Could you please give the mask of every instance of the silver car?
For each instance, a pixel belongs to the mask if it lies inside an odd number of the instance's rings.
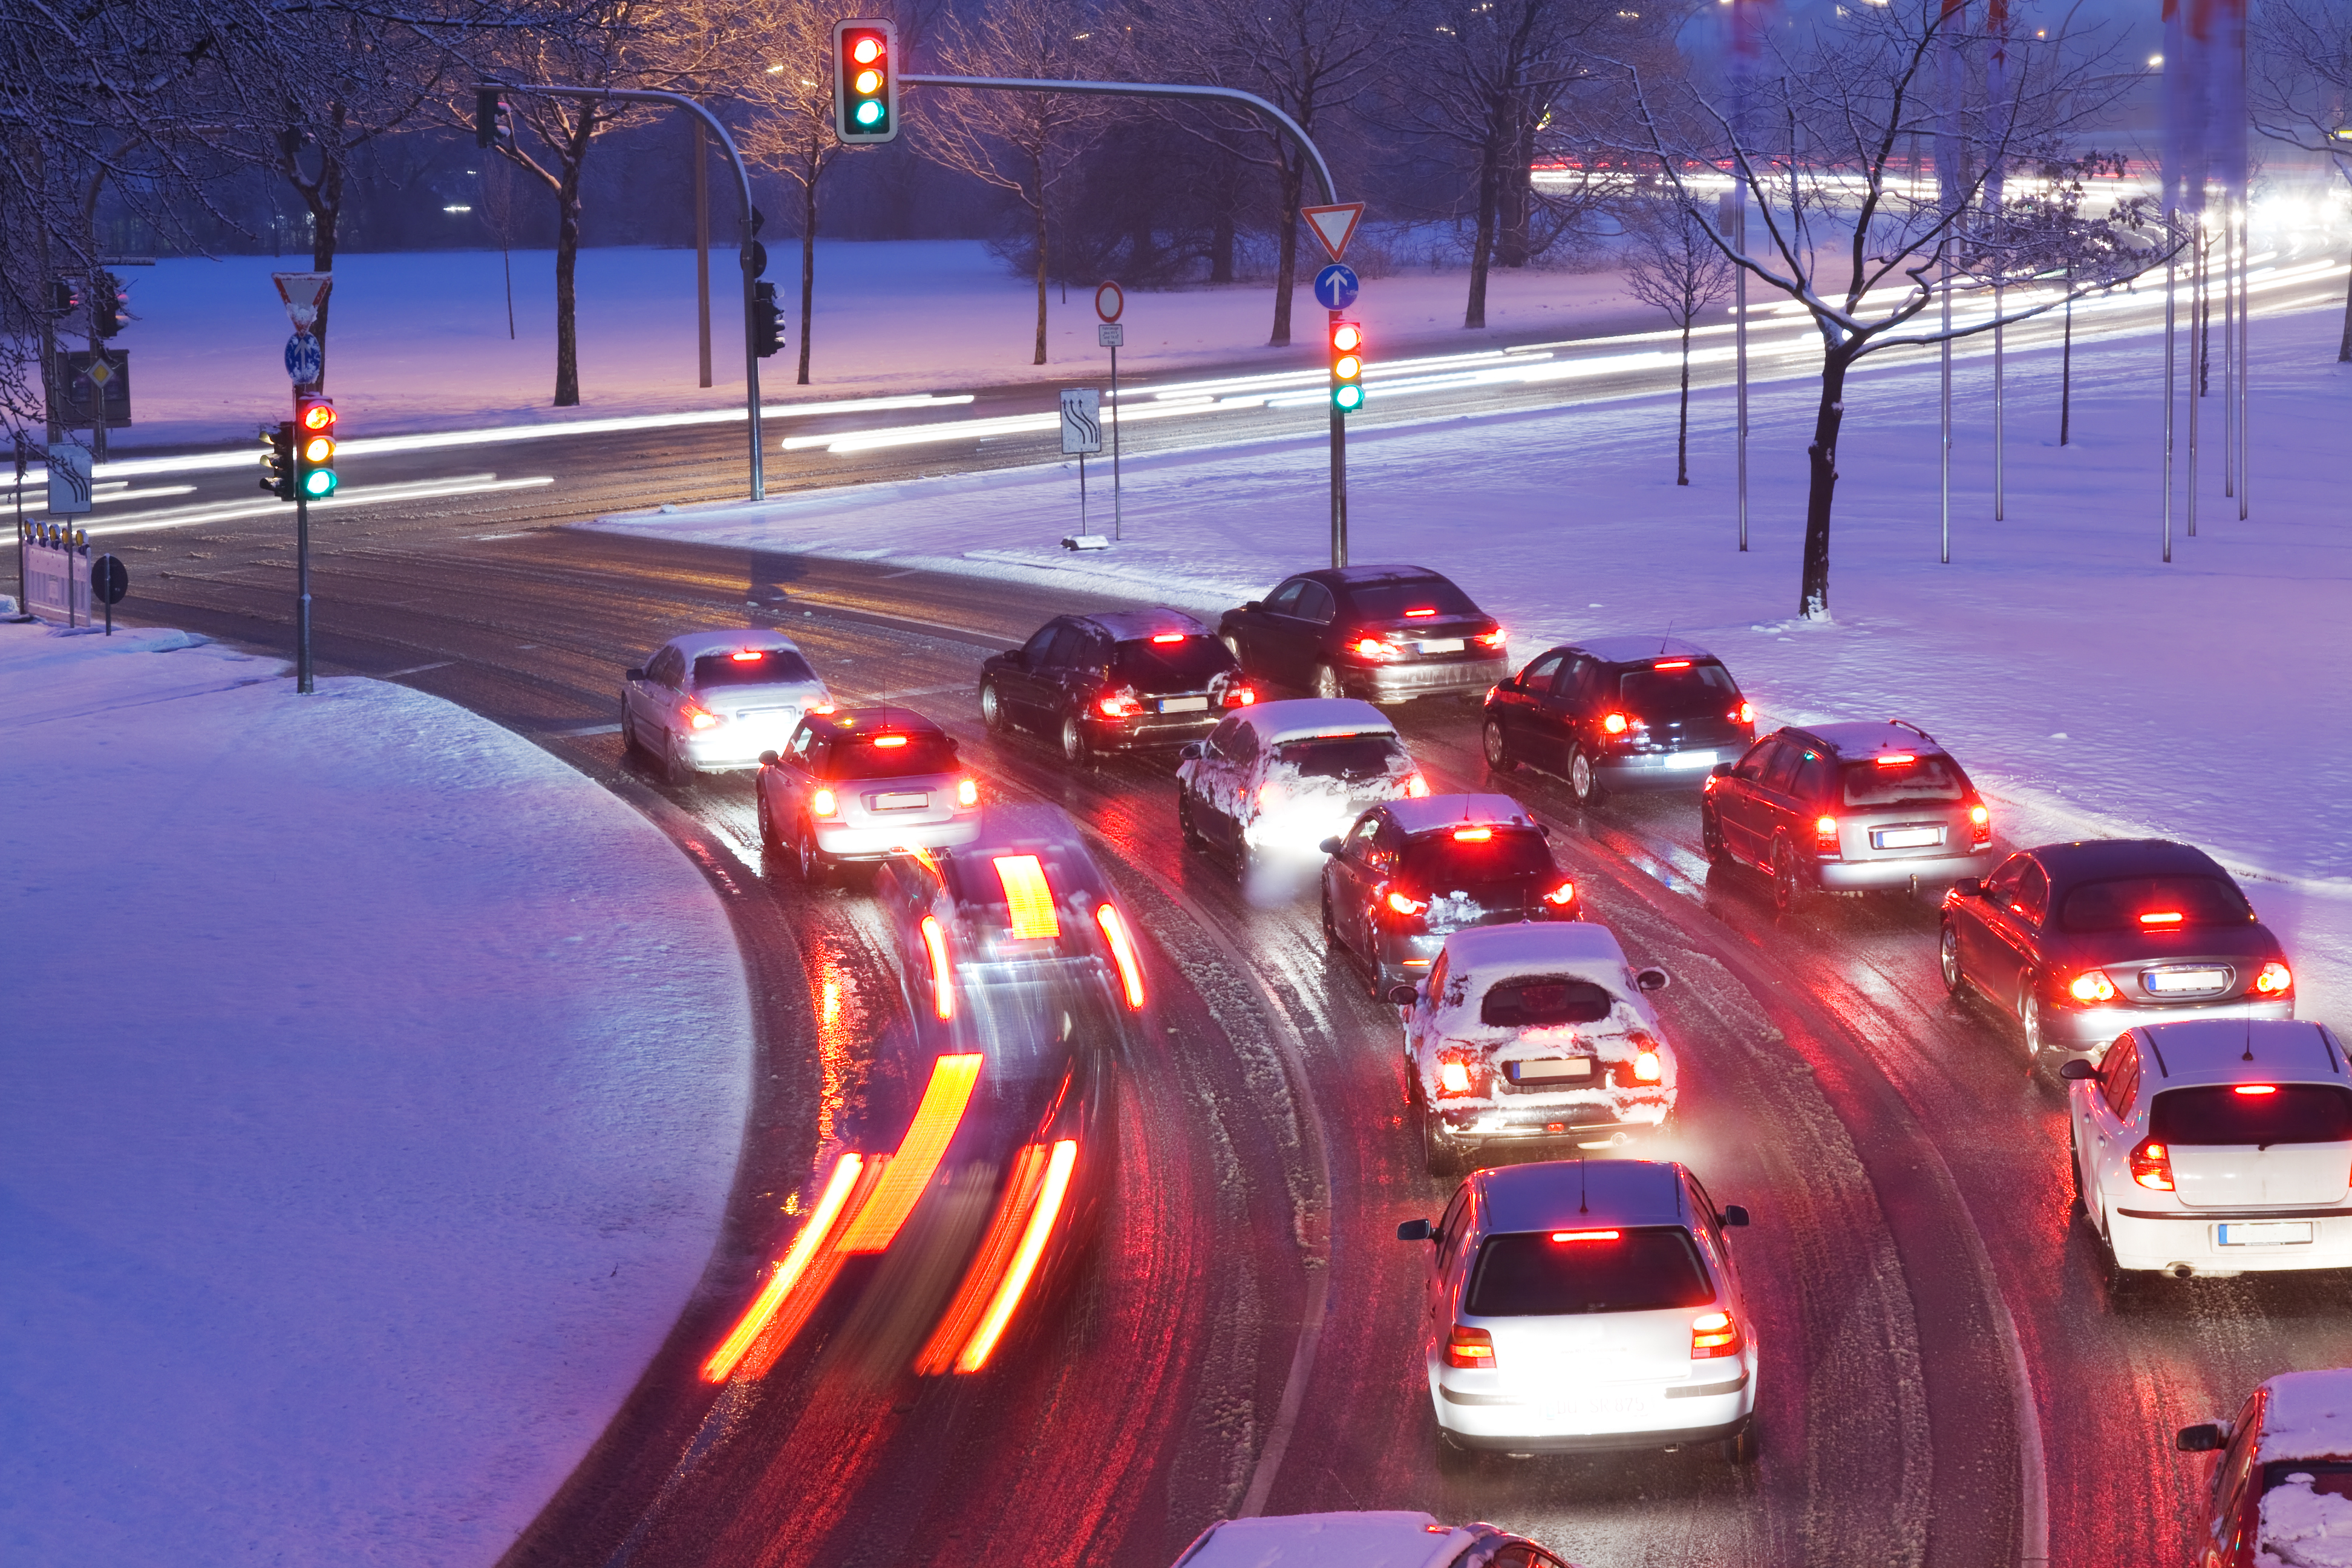
[[[764,848],[793,856],[803,879],[814,882],[841,862],[881,859],[895,853],[962,846],[975,837],[981,818],[979,783],[961,763],[953,740],[923,717],[898,707],[851,708],[803,719],[783,749],[761,753],[755,788],[760,835]]]
[[[762,752],[786,744],[805,713],[829,713],[835,708],[826,688],[793,641],[772,631],[744,629],[697,632],[676,637],[663,647],[645,667],[626,671],[620,724],[626,749],[656,760],[673,784],[689,783],[697,773],[753,767]]]

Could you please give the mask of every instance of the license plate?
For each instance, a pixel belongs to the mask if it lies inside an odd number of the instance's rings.
[[[1717,760],[1717,752],[1712,750],[1673,752],[1664,759],[1664,766],[1671,770],[1690,770],[1714,767]]]
[[[930,798],[927,792],[893,792],[877,795],[874,799],[875,810],[887,810],[917,809],[928,806]]]
[[[1572,1427],[1586,1424],[1613,1423],[1631,1419],[1655,1406],[1655,1399],[1614,1394],[1569,1399],[1545,1405],[1541,1407],[1543,1422],[1548,1426]]]
[[[2255,1247],[2312,1244],[2313,1238],[2312,1221],[2289,1221],[2223,1223],[2216,1226],[2218,1244],[2224,1247],[2242,1246]]]
[[[1942,841],[1943,830],[1939,827],[1913,827],[1882,830],[1872,833],[1872,844],[1878,848],[1899,848],[1935,846]]]
[[[1204,711],[1208,706],[1208,699],[1202,696],[1166,699],[1160,701],[1159,710],[1162,713]]]
[[[2228,972],[2219,968],[2149,971],[2142,977],[2150,993],[2159,994],[2220,991],[2225,986],[2229,978]]]
[[[1507,1064],[1513,1081],[1525,1083],[1533,1081],[1589,1079],[1592,1074],[1593,1063],[1588,1058],[1526,1060]]]
[[[1465,638],[1421,640],[1417,645],[1418,650],[1424,655],[1462,652],[1465,646]]]

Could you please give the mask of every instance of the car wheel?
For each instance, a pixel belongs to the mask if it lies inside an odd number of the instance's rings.
[[[2071,1123],[2072,1120],[2070,1115],[2069,1154],[2071,1186],[2075,1209],[2088,1218],[2092,1213],[2083,1181],[2079,1146]]]
[[[1335,954],[1344,951],[1345,945],[1338,934],[1331,905],[1328,879],[1322,886],[1320,902],[1320,921],[1327,952]]]
[[[1510,753],[1507,737],[1498,721],[1488,718],[1483,728],[1483,749],[1485,761],[1489,771],[1498,774],[1506,774],[1515,771],[1519,764]]]
[[[1465,1154],[1449,1143],[1438,1131],[1439,1117],[1423,1100],[1416,1103],[1423,1152],[1425,1171],[1433,1177],[1451,1178],[1463,1174],[1466,1165]]]
[[[821,885],[827,876],[828,859],[816,842],[813,824],[805,816],[801,820],[795,840],[795,858],[798,873],[803,883],[812,887]]]
[[[1783,916],[1797,912],[1803,903],[1804,889],[1801,880],[1794,854],[1784,839],[1776,844],[1771,860],[1773,901],[1776,911]]]
[[[1180,782],[1177,787],[1177,818],[1183,845],[1190,849],[1200,849],[1206,847],[1193,817],[1189,793]]]
[[[1956,927],[1948,920],[1941,924],[1938,942],[1938,961],[1942,978],[1949,994],[1958,1000],[1964,994],[1966,981],[1962,969]]]
[[[1065,713],[1060,731],[1060,744],[1066,761],[1074,766],[1084,767],[1090,762],[1092,753],[1080,719],[1074,713]]]
[[[1596,807],[1607,801],[1607,792],[1601,783],[1589,753],[1580,745],[1572,751],[1570,758],[1568,777],[1571,794],[1580,806],[1589,808]]]
[[[1009,714],[992,680],[981,683],[979,693],[980,708],[984,725],[991,732],[1001,733],[1009,726]]]
[[[675,735],[666,731],[665,760],[665,772],[667,782],[675,787],[688,787],[696,782],[696,771],[689,761],[686,758]]]
[[[1756,1421],[1752,1415],[1739,1431],[1721,1440],[1720,1446],[1723,1456],[1727,1462],[1737,1467],[1746,1468],[1754,1464],[1760,1455],[1760,1439]]]
[[[1403,975],[1391,972],[1389,966],[1380,961],[1375,953],[1368,955],[1365,966],[1368,976],[1369,994],[1375,1003],[1384,1003],[1386,992],[1391,984],[1403,983]]]
[[[625,756],[645,757],[647,753],[647,750],[638,736],[631,718],[627,703],[625,699],[622,707],[622,716],[620,729],[624,743]]]
[[[755,784],[756,812],[760,847],[765,851],[777,852],[782,851],[782,846],[775,828],[765,789]]]
[[[2103,1286],[2111,1311],[2127,1311],[2141,1302],[2144,1279],[2141,1271],[2125,1268],[2118,1264],[2106,1225],[2098,1226]]]
[[[1719,869],[1730,868],[1735,862],[1721,837],[1719,820],[1716,815],[1702,809],[1702,847],[1709,867]]]
[[[1318,662],[1311,675],[1311,689],[1313,696],[1325,699],[1337,699],[1346,696],[1339,676],[1334,668],[1328,662]]]
[[[2038,1064],[2044,1049],[2041,1005],[2033,983],[2029,979],[2019,1010],[2022,1038],[2030,1064]]]

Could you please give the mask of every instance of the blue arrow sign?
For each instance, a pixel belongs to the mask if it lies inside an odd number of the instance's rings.
[[[289,378],[297,386],[316,383],[320,378],[323,366],[322,347],[315,336],[306,331],[294,334],[288,340],[284,353],[284,364]]]
[[[1323,268],[1315,278],[1313,290],[1316,298],[1325,309],[1336,310],[1348,309],[1357,300],[1360,290],[1360,281],[1355,272],[1344,264],[1335,262]]]

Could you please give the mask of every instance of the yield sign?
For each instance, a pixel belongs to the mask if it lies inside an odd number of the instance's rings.
[[[302,273],[272,273],[272,279],[287,308],[290,319],[298,331],[307,331],[316,321],[319,309],[324,303],[331,285],[331,273],[306,272]]]
[[[1358,202],[1328,205],[1301,207],[1301,216],[1316,234],[1334,262],[1343,261],[1345,251],[1363,215],[1366,204]]]

